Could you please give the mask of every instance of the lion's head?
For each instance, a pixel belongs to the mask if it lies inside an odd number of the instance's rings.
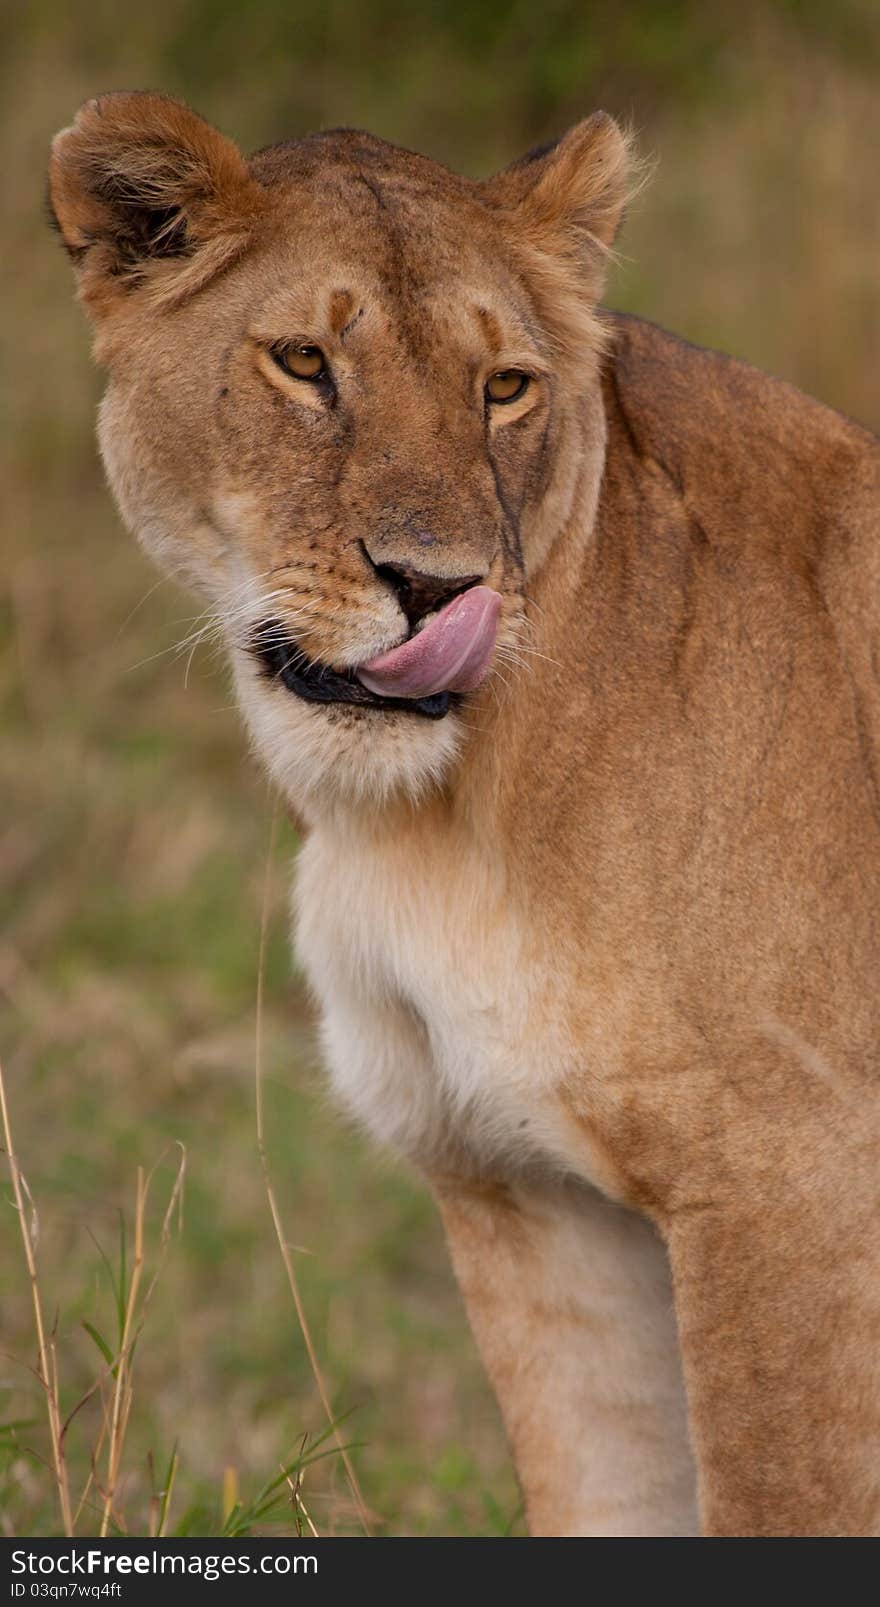
[[[397,788],[415,794],[447,772],[468,732],[467,707],[522,629],[525,583],[580,499],[596,499],[604,439],[595,379],[602,327],[594,309],[625,197],[628,142],[611,119],[598,113],[554,145],[485,182],[473,182],[361,132],[343,130],[280,144],[245,160],[231,143],[179,102],[152,93],[121,93],[90,101],[54,143],[50,173],[51,203],[96,332],[96,354],[109,373],[99,435],[108,473],[125,520],[162,565],[196,584],[223,624],[243,708],[260,752],[293,799],[384,796]]]

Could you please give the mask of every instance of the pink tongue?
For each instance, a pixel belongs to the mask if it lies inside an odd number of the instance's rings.
[[[495,645],[502,599],[499,593],[486,586],[471,587],[444,607],[421,631],[398,647],[382,654],[359,667],[357,674],[364,686],[379,695],[418,698],[444,690],[464,692],[474,689],[486,675]]]

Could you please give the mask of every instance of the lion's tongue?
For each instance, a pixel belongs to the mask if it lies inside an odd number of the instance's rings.
[[[359,667],[357,677],[370,690],[381,695],[408,698],[421,698],[443,690],[464,692],[474,689],[485,676],[495,645],[502,599],[498,592],[486,586],[476,586],[465,591],[444,607],[421,631],[396,648],[382,654]]]

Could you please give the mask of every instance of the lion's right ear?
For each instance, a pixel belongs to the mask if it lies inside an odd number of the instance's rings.
[[[108,94],[84,104],[72,125],[55,136],[49,170],[49,199],[55,222],[77,269],[81,296],[93,314],[100,315],[133,288],[148,285],[160,304],[176,303],[199,288],[241,254],[252,237],[266,204],[266,193],[251,176],[237,147],[180,101],[147,91]]]
[[[482,184],[482,194],[493,209],[530,284],[535,305],[548,333],[561,351],[569,351],[579,362],[588,351],[599,351],[605,335],[596,311],[614,241],[627,200],[633,192],[633,141],[608,114],[599,111],[575,126],[559,141],[535,151]]]

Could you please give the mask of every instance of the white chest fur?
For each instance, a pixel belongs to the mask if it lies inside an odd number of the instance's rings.
[[[502,869],[474,845],[451,852],[449,843],[321,830],[311,834],[301,855],[296,882],[297,952],[321,1006],[325,1052],[337,1096],[376,1136],[429,1168],[478,1170],[496,1175],[537,1163],[596,1179],[584,1143],[560,1098],[561,1085],[578,1060],[577,1046],[569,1040],[553,971],[535,951],[530,930],[507,896]]]

